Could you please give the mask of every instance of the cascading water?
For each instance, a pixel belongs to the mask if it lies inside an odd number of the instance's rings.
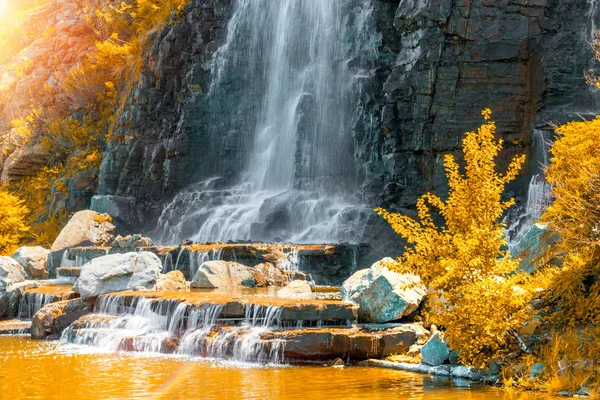
[[[174,301],[134,298],[129,306],[121,296],[105,296],[97,300],[94,314],[85,316],[63,332],[62,339],[70,343],[80,345],[89,345],[108,351],[132,351],[150,353],[174,353],[182,355],[226,359],[242,362],[283,363],[283,341],[270,341],[267,347],[261,340],[261,334],[280,324],[281,308],[272,306],[247,305],[243,321],[217,320],[223,309],[223,305],[209,305],[201,307]],[[240,326],[226,326],[227,324],[241,322]]]
[[[541,130],[534,130],[533,135],[534,162],[536,163],[536,171],[533,175],[529,184],[526,204],[516,211],[519,213],[513,218],[506,232],[509,251],[514,254],[518,250],[523,239],[543,213],[551,201],[551,187],[546,181],[544,175],[544,171],[548,164],[548,140],[546,139],[545,132]]]
[[[199,241],[258,240],[277,242],[356,242],[360,240],[364,219],[369,212],[358,195],[360,184],[353,153],[352,120],[355,115],[355,101],[365,79],[369,77],[369,63],[377,49],[379,35],[371,34],[371,0],[237,0],[235,11],[229,23],[226,43],[216,52],[213,62],[213,78],[207,101],[219,112],[214,127],[227,135],[238,135],[245,146],[245,167],[239,175],[237,184],[223,188],[219,178],[201,182],[178,194],[163,210],[156,235],[162,243],[176,243],[184,239]]]
[[[30,319],[44,306],[57,300],[56,296],[52,294],[36,293],[32,293],[26,292],[21,295],[19,303],[18,314],[18,319]]]
[[[183,259],[187,260],[187,270],[189,279],[193,279],[200,266],[206,261],[221,260],[223,249],[221,248],[213,249],[206,251],[197,251],[189,250],[183,247],[182,246],[175,258],[172,253],[167,254],[163,263],[163,274],[175,270],[184,270],[184,263]],[[183,255],[187,252],[187,256]]]

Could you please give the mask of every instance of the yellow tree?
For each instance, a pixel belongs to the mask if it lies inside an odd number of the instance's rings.
[[[24,205],[23,201],[14,195],[7,192],[0,188],[0,255],[10,255],[18,247],[28,230],[25,224],[25,220],[28,210]]]
[[[600,280],[598,279],[600,263],[600,153],[597,148],[600,141],[600,116],[590,121],[572,122],[559,127],[556,131],[557,137],[551,148],[551,163],[546,173],[547,179],[552,185],[553,202],[542,217],[543,221],[560,234],[561,238],[559,245],[566,255],[561,268],[549,268],[547,274],[555,273],[546,296],[552,307],[552,322],[556,324],[565,324],[577,327],[587,324],[599,325],[600,321]]]
[[[449,186],[448,198],[444,202],[440,197],[427,193],[417,201],[418,220],[405,215],[391,213],[380,208],[375,211],[386,219],[397,233],[406,239],[410,246],[391,268],[417,274],[430,289],[428,319],[445,327],[450,346],[460,352],[464,362],[479,364],[498,351],[506,340],[508,333],[522,325],[526,318],[524,307],[527,297],[514,287],[514,282],[522,277],[515,273],[519,264],[503,249],[506,242],[504,231],[505,226],[501,221],[504,212],[515,203],[513,199],[503,201],[502,196],[505,186],[517,176],[525,160],[524,155],[514,157],[506,172],[502,174],[496,172],[496,159],[503,145],[502,140],[495,140],[496,125],[491,120],[491,112],[488,108],[482,112],[485,122],[477,131],[466,133],[462,143],[465,165],[463,174],[459,165],[452,155],[445,156],[445,168]],[[443,218],[444,224],[437,227],[432,214],[432,208]]]

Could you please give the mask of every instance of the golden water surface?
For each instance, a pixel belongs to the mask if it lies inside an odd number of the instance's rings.
[[[57,342],[35,341],[23,336],[0,336],[0,399],[274,399],[314,400],[395,399],[474,399],[543,399],[540,395],[509,392],[463,381],[455,382],[443,379],[391,370],[366,367],[352,367],[296,366],[270,367],[162,356],[148,356],[91,352],[90,349],[70,347]]]

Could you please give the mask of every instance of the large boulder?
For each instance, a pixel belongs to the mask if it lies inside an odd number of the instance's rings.
[[[20,265],[24,267],[28,274],[35,279],[44,279],[48,277],[46,266],[47,261],[50,251],[39,246],[34,247],[21,247],[13,254],[12,258],[17,261]]]
[[[158,279],[156,285],[155,289],[159,291],[190,291],[190,286],[188,282],[187,282],[183,273],[179,270],[175,270],[167,273],[168,274],[161,274]]]
[[[41,309],[32,317],[31,337],[37,339],[58,339],[64,329],[82,316],[93,311],[93,302],[89,302],[79,299],[72,299],[48,304]]]
[[[194,288],[203,288],[207,289],[218,288],[234,287],[242,285],[249,287],[255,286],[255,280],[252,268],[246,266],[235,262],[221,261],[207,261],[202,264],[196,273],[190,285]]]
[[[0,292],[4,292],[12,285],[23,281],[28,278],[28,275],[24,268],[15,260],[7,256],[0,256]]]
[[[280,287],[285,286],[287,281],[287,277],[280,268],[279,268],[270,263],[262,263],[254,266],[254,278],[256,282],[256,287],[262,287],[273,286]]]
[[[421,349],[421,355],[423,363],[434,366],[442,365],[450,356],[450,350],[447,345],[446,341],[442,338],[440,332],[436,331],[430,338]]]
[[[389,270],[385,265],[394,260],[387,258],[373,264],[371,268],[358,271],[345,281],[341,290],[342,300],[353,302],[359,305],[359,316],[362,321],[380,323],[398,320],[414,312],[419,306],[426,294],[426,288],[422,285],[419,277],[412,274],[402,274]]]
[[[312,289],[310,285],[307,281],[301,280],[294,280],[281,289],[277,293],[277,297],[286,298],[310,298],[312,295]]]
[[[128,290],[149,289],[154,289],[156,285],[162,266],[161,260],[155,254],[148,252],[133,252],[129,253],[108,255],[94,259],[83,266],[80,273],[80,276],[74,286],[73,290],[80,293],[82,298],[88,298],[97,296],[101,294],[109,293]]]
[[[113,240],[116,227],[112,223],[112,218],[107,214],[100,214],[94,211],[88,210],[83,210],[74,214],[52,245],[52,252],[62,251],[69,248],[87,246],[105,246]]]

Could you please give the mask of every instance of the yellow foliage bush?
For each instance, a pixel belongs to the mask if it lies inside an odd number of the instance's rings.
[[[28,210],[21,199],[0,187],[0,255],[11,255],[20,245],[28,230],[25,221]]]
[[[573,122],[560,126],[556,131],[557,137],[551,148],[551,163],[546,172],[547,179],[552,185],[553,202],[542,216],[542,220],[552,229],[559,233],[561,238],[557,246],[565,253],[561,267],[548,267],[546,274],[552,274],[553,278],[547,291],[546,300],[549,305],[548,315],[552,323],[572,327],[580,327],[587,324],[600,325],[600,189],[600,154],[597,149],[600,138],[600,116],[591,121]]]
[[[391,267],[402,272],[416,273],[430,289],[428,318],[433,322],[446,328],[446,336],[451,347],[460,352],[463,362],[479,366],[499,351],[511,332],[520,327],[527,318],[526,307],[529,298],[525,290],[515,291],[514,285],[524,280],[524,276],[515,273],[519,264],[503,249],[506,244],[504,233],[505,226],[501,221],[504,212],[514,203],[513,199],[502,201],[502,195],[505,185],[516,178],[525,159],[524,155],[515,157],[504,174],[496,173],[496,158],[503,145],[502,140],[495,140],[496,125],[490,120],[491,112],[488,108],[482,112],[485,122],[476,132],[467,132],[462,142],[465,164],[464,175],[453,155],[445,156],[445,168],[449,186],[448,200],[444,201],[434,194],[425,194],[417,202],[418,220],[405,215],[390,213],[382,209],[375,210],[387,220],[395,231],[411,245]],[[441,227],[435,224],[431,209],[435,208],[444,221]]]
[[[53,167],[46,167],[34,176],[12,184],[11,185],[12,190],[19,193],[27,206],[28,210],[26,217],[26,221],[30,227],[29,232],[30,237],[28,241],[33,243],[50,247],[62,229],[66,225],[67,219],[67,214],[63,209],[52,214],[48,209],[48,203],[51,196],[63,195],[67,195],[67,188],[56,181],[65,174],[62,168],[55,166]],[[53,187],[55,191],[53,194]]]

